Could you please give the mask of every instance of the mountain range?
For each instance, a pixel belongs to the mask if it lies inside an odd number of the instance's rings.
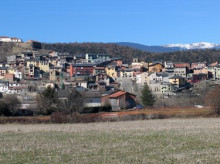
[[[119,42],[115,44],[117,44],[123,46],[125,46],[133,48],[144,51],[151,52],[168,52],[183,51],[190,50],[207,49],[220,49],[220,44],[209,43],[207,42],[202,42],[187,44],[172,44],[157,46],[149,46],[141,44],[129,42]]]

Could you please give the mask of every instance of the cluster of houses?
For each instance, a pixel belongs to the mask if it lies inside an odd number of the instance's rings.
[[[108,105],[111,105],[113,110],[132,108],[136,106],[136,98],[135,94],[120,90],[120,84],[107,75],[106,71],[108,70],[105,68],[113,63],[118,67],[122,67],[122,59],[118,58],[112,58],[107,54],[82,54],[72,55],[68,53],[60,53],[52,50],[48,50],[32,47],[32,49],[7,56],[7,63],[0,63],[0,91],[2,95],[12,94],[16,94],[22,102],[21,108],[24,109],[35,107],[37,95],[41,93],[49,86],[57,89],[58,98],[63,99],[67,98],[67,94],[63,94],[63,90],[69,90],[74,88],[85,96],[84,101],[85,107],[100,107]],[[32,41],[33,45],[37,45],[39,48],[39,42]],[[26,111],[23,110],[24,115]]]
[[[138,102],[136,96],[138,91],[146,84],[147,84],[155,95],[164,98],[175,95],[183,90],[189,89],[194,83],[209,79],[216,80],[220,79],[220,66],[217,62],[209,64],[205,62],[195,63],[171,62],[172,61],[160,62],[139,62],[137,58],[134,58],[131,64],[124,64],[122,58],[113,58],[107,54],[92,54],[88,53],[84,54],[77,54],[61,53],[51,50],[39,49],[41,43],[32,41],[32,45],[36,45],[38,47],[15,54],[12,54],[7,57],[7,63],[0,63],[0,92],[3,94],[17,94],[22,102],[21,108],[26,109],[35,104],[35,99],[37,95],[45,90],[45,88],[49,86],[57,88],[58,96],[61,99],[65,99],[65,94],[60,94],[64,88],[69,89],[74,88],[85,95],[84,101],[85,107],[99,107],[111,104],[112,110],[129,109],[137,106]]]

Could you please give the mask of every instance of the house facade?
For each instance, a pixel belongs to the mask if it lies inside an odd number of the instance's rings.
[[[0,92],[3,93],[7,92],[9,88],[9,82],[7,81],[2,81],[1,79],[0,84]]]
[[[219,81],[220,77],[220,65],[216,65],[215,67],[214,65],[214,73],[213,77],[214,79],[218,79]]]
[[[175,67],[174,70],[173,75],[176,76],[181,76],[185,78],[187,77],[188,70],[187,67]]]

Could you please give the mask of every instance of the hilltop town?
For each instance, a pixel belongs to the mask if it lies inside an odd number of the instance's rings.
[[[41,49],[41,43],[33,40],[24,43],[20,38],[0,37],[0,42],[9,42],[18,43],[27,49],[18,53],[7,56],[7,62],[0,63],[0,91],[3,97],[6,95],[16,95],[21,103],[18,108],[18,115],[24,115],[33,114],[38,107],[37,97],[45,91],[49,87],[55,89],[58,101],[68,101],[69,91],[74,90],[83,96],[83,108],[100,108],[106,106],[110,106],[110,111],[117,111],[123,109],[135,109],[142,104],[140,97],[143,86],[147,83],[159,103],[171,97],[177,97],[183,93],[189,96],[194,97],[199,94],[194,91],[200,86],[209,84],[216,85],[220,77],[220,66],[217,61],[213,63],[201,62],[191,63],[183,62],[161,61],[153,61],[149,62],[141,61],[137,58],[133,58],[130,64],[124,63],[123,58],[117,57],[112,57],[108,54],[94,54],[92,53],[78,54],[63,53],[52,50]]]

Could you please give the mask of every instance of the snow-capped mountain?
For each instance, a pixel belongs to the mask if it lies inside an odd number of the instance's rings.
[[[151,52],[170,52],[186,50],[201,49],[220,49],[220,44],[217,44],[205,42],[201,42],[189,44],[171,44],[165,45],[153,46],[149,46],[135,43],[127,42],[119,42],[115,44],[117,44],[123,46],[125,46],[137,49],[144,51]]]
[[[217,44],[205,42],[197,42],[199,43],[185,44],[172,44],[164,45],[164,47],[177,47],[183,49],[189,49],[187,50],[192,49],[206,49],[219,47],[218,48],[220,47],[220,44]]]

